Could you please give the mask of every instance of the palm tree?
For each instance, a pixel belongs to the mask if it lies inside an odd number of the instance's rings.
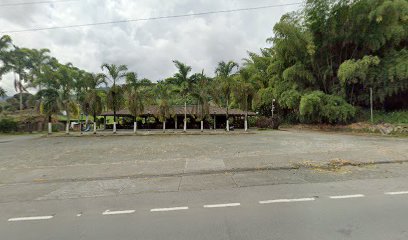
[[[28,75],[27,71],[31,63],[30,62],[29,54],[30,50],[25,48],[19,48],[15,45],[13,50],[4,56],[3,61],[4,66],[3,67],[2,74],[9,72],[13,72],[14,76],[14,85],[15,91],[19,93],[20,97],[20,110],[23,110],[23,93],[28,91],[24,85],[28,80]]]
[[[144,105],[145,99],[147,95],[145,91],[143,91],[142,87],[146,84],[137,78],[137,74],[133,72],[129,72],[126,76],[126,89],[127,105],[130,112],[133,116],[134,120],[134,133],[138,132],[137,131],[137,118],[143,113],[144,109]]]
[[[103,107],[103,103],[101,95],[103,90],[97,88],[103,84],[107,85],[107,81],[106,83],[104,76],[101,74],[87,73],[84,79],[85,86],[84,103],[86,104],[82,104],[82,107],[84,111],[87,115],[89,114],[93,116],[94,125],[93,129],[93,133],[96,134],[96,127],[97,115],[101,114]]]
[[[171,91],[169,87],[164,83],[160,82],[156,85],[155,89],[156,99],[157,103],[156,103],[158,107],[157,116],[159,119],[163,124],[163,132],[165,132],[166,126],[166,120],[171,117],[171,116],[173,112],[171,100]]]
[[[114,118],[113,132],[116,133],[116,111],[122,107],[123,103],[123,90],[120,86],[116,86],[118,81],[126,76],[127,67],[124,65],[106,64],[106,63],[101,66],[102,70],[108,70],[108,75],[104,74],[104,76],[105,80],[109,81],[112,83],[112,87],[110,89],[108,93],[108,107],[113,110]]]
[[[4,74],[8,72],[7,66],[5,65],[6,59],[9,55],[9,51],[11,46],[12,46],[12,42],[11,38],[7,35],[5,35],[0,38],[0,64],[1,62],[0,69],[0,81]],[[0,91],[1,95],[5,96],[6,94],[5,90],[4,89],[0,87]]]
[[[60,65],[57,75],[58,73],[59,95],[60,101],[62,104],[62,108],[66,113],[67,118],[66,129],[66,134],[69,134],[70,124],[70,119],[71,113],[77,114],[78,108],[73,98],[72,100],[72,92],[75,87],[75,82],[79,69],[75,68],[70,64]]]
[[[234,72],[234,69],[238,69],[239,65],[235,62],[234,61],[230,61],[227,63],[223,61],[219,62],[217,67],[215,71],[216,77],[215,87],[216,87],[219,93],[214,96],[215,99],[218,103],[221,106],[225,104],[226,112],[226,130],[229,131],[229,113],[228,113],[231,96],[232,88],[232,84]]]
[[[204,70],[201,72],[203,73],[195,74],[196,82],[194,85],[191,95],[196,99],[198,103],[197,106],[197,116],[201,123],[201,131],[203,131],[203,120],[209,115],[210,97],[210,91],[211,81],[212,79],[208,77],[204,74]]]
[[[52,134],[52,115],[55,114],[59,113],[62,108],[62,104],[60,100],[58,91],[55,89],[51,88],[47,88],[42,90],[37,93],[37,96],[41,99],[40,112],[45,115],[48,120],[48,134]]]
[[[250,70],[246,68],[242,68],[239,72],[239,74],[235,76],[236,83],[233,85],[234,95],[234,96],[236,100],[242,107],[245,112],[245,119],[244,128],[246,132],[248,129],[248,113],[249,103],[252,99],[256,93],[256,82],[255,77],[251,74]]]
[[[195,77],[189,76],[190,71],[191,72],[192,68],[189,66],[176,60],[173,61],[178,71],[171,79],[170,77],[170,82],[175,83],[178,87],[179,85],[179,92],[183,98],[184,100],[184,132],[186,132],[187,128],[187,98],[191,91],[195,80]]]

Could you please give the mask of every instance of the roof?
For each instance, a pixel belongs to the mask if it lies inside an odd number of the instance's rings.
[[[213,116],[216,115],[222,116],[226,115],[226,110],[227,109],[214,106],[210,106],[209,113],[209,114]],[[147,106],[144,111],[142,115],[157,115],[158,111],[158,107],[156,106]],[[180,115],[184,115],[184,106],[180,105],[176,105],[178,106],[173,106],[172,109],[173,114]],[[230,116],[244,116],[246,112],[239,109],[229,109],[229,112],[228,110]],[[187,105],[187,114],[190,115],[196,115],[198,109],[198,105]],[[128,109],[124,109],[116,112],[117,117],[118,116],[132,116]],[[109,111],[101,114],[101,116],[113,116],[113,111]],[[248,111],[248,115],[251,116],[257,115],[255,114],[257,113]]]

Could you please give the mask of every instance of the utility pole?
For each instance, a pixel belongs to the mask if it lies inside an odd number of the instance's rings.
[[[375,122],[373,120],[373,91],[371,87],[370,88],[370,103],[371,117],[371,123]]]

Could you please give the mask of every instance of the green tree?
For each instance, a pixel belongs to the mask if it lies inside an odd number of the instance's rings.
[[[173,115],[172,99],[171,95],[172,93],[171,89],[163,82],[159,82],[155,87],[156,103],[158,109],[157,113],[156,113],[159,120],[159,121],[163,123],[163,132],[165,132],[166,126],[166,120],[171,117],[172,113]]]
[[[109,109],[113,110],[114,117],[114,121],[113,132],[116,133],[116,112],[122,108],[124,104],[124,95],[123,88],[116,83],[127,76],[127,66],[123,65],[108,64],[104,64],[101,66],[102,70],[107,70],[107,74],[104,74],[106,81],[113,83],[107,94],[107,104]]]
[[[127,106],[130,112],[134,118],[134,133],[138,132],[137,131],[137,118],[143,113],[145,108],[145,104],[149,97],[148,93],[145,88],[145,86],[151,85],[151,81],[141,80],[137,79],[137,74],[133,72],[129,72],[126,76],[126,84],[125,89],[127,102]]]
[[[191,67],[185,64],[180,62],[180,61],[175,60],[173,61],[178,71],[179,72],[175,73],[173,77],[169,79],[169,82],[174,84],[178,86],[178,91],[179,93],[182,97],[184,101],[184,133],[187,129],[187,99],[190,94],[192,90],[195,79],[194,76],[190,76],[190,73],[192,69]]]
[[[229,107],[231,99],[232,90],[233,82],[233,77],[238,69],[239,67],[237,63],[232,61],[227,62],[221,61],[218,65],[215,71],[216,76],[215,81],[214,87],[216,88],[214,98],[219,106],[225,106],[226,110],[226,130],[229,131]]]
[[[204,70],[200,73],[196,74],[195,75],[196,80],[191,93],[192,97],[195,98],[198,104],[197,105],[196,114],[199,121],[200,119],[201,127],[201,131],[203,131],[203,121],[209,116],[211,96],[212,79],[205,75]]]
[[[239,103],[241,107],[245,112],[245,121],[244,126],[246,132],[248,129],[248,112],[249,108],[253,108],[250,106],[250,104],[254,98],[256,93],[256,86],[257,84],[254,78],[249,69],[245,68],[242,68],[239,72],[239,74],[235,76],[235,81],[233,85],[233,89],[235,98],[238,103]]]
[[[106,87],[107,83],[102,74],[87,73],[85,77],[85,91],[83,108],[85,113],[93,116],[94,128],[94,134],[96,134],[97,115],[101,114],[103,109],[103,100],[102,96],[104,91],[99,88],[103,83]]]

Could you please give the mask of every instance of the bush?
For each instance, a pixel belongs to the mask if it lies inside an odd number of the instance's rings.
[[[2,118],[4,119],[0,119],[0,132],[4,133],[15,132],[18,130],[18,124],[14,119],[10,118]]]
[[[258,118],[256,122],[256,127],[258,128],[262,128],[267,129],[265,128],[277,129],[279,128],[280,122],[278,118],[276,117],[273,118],[261,116],[261,117]]]
[[[353,120],[356,114],[356,110],[353,106],[349,104],[342,98],[338,96],[332,95],[328,95],[320,91],[315,91],[310,93],[303,96],[300,102],[300,108],[299,106],[301,120],[302,122],[313,123],[330,123],[332,124],[337,123],[344,124],[349,122]]]

